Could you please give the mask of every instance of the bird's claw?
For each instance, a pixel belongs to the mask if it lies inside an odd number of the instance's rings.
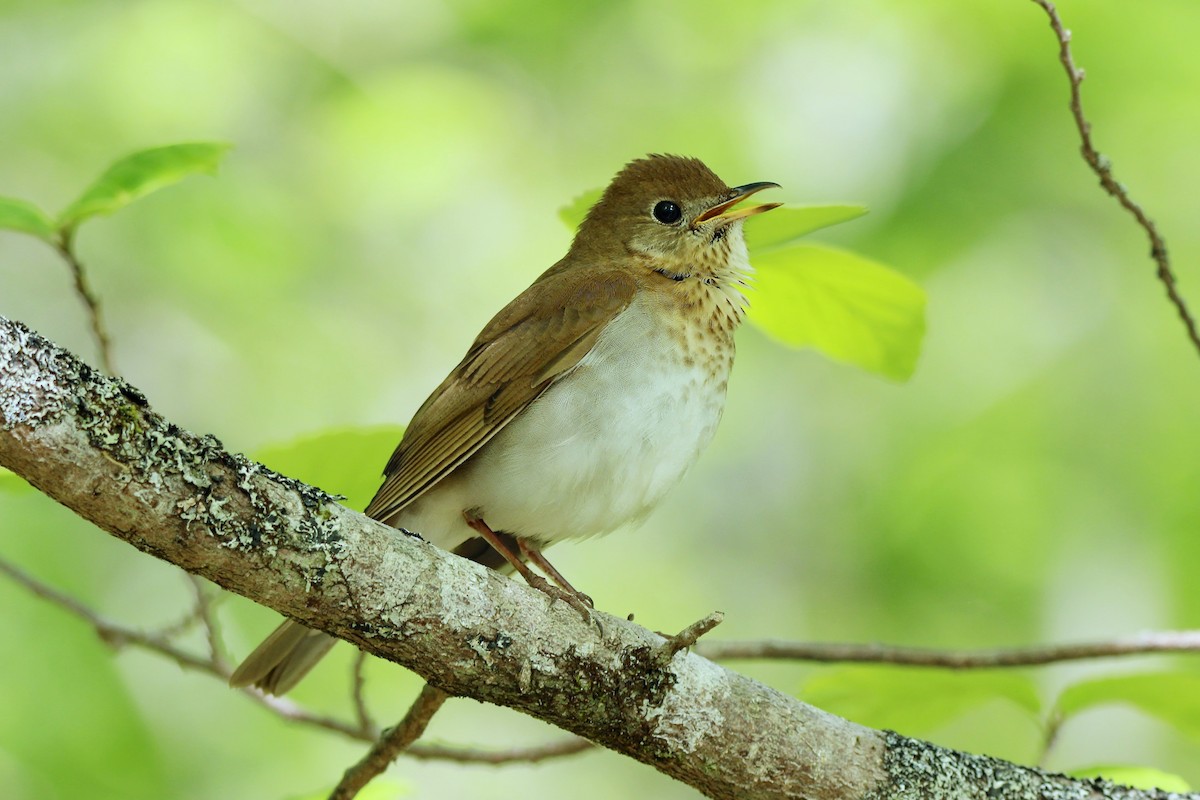
[[[553,584],[541,576],[533,575],[529,581],[530,586],[546,594],[552,600],[561,600],[579,611],[584,622],[590,622],[594,620],[592,613],[594,609],[594,602],[591,597],[581,592],[568,590]],[[596,621],[598,628],[600,622]]]

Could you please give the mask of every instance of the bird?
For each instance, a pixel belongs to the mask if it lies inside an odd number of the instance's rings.
[[[750,264],[742,226],[745,220],[782,204],[739,205],[750,196],[779,184],[759,182],[730,187],[697,158],[655,154],[631,161],[620,170],[580,224],[568,252],[490,320],[459,363],[416,412],[384,470],[384,481],[364,512],[371,517],[492,568],[518,571],[531,585],[582,608],[593,606],[541,554],[552,543],[602,534],[644,519],[680,479],[712,439],[722,414],[735,351],[734,332],[744,318]],[[229,683],[279,695],[288,692],[328,651],[336,639],[289,619],[283,622],[235,671]],[[556,586],[532,571],[525,562],[532,562],[556,582]]]

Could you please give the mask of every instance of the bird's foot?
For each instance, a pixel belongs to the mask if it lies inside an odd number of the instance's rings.
[[[500,538],[479,516],[464,510],[464,518],[469,526],[478,533],[524,578],[528,585],[542,592],[554,600],[562,600],[580,612],[584,622],[595,622],[600,634],[604,636],[604,630],[598,619],[591,614],[595,604],[591,597],[575,589],[545,558],[538,547],[523,539],[516,539],[520,552],[548,573],[558,585],[553,584],[545,578],[532,571],[516,554],[512,553]]]
[[[532,573],[524,577],[530,586],[544,593],[553,600],[563,601],[580,612],[581,616],[585,622],[593,621],[594,602],[588,595],[573,589],[567,589],[556,585],[541,576]]]

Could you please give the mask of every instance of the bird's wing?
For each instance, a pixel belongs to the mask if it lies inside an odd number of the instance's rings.
[[[604,327],[630,304],[636,285],[632,275],[617,270],[580,277],[569,271],[551,271],[510,303],[483,330],[461,362],[418,410],[384,471],[385,481],[364,513],[382,521],[413,501],[470,457],[560,377],[573,368],[591,350]]]

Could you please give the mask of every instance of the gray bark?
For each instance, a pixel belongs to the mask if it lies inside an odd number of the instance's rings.
[[[124,381],[105,377],[25,327],[0,317],[0,462],[43,492],[131,545],[417,673],[449,693],[513,708],[644,762],[716,798],[1010,798],[1167,797],[1162,793],[1127,790],[1097,781],[1080,781],[983,757],[967,755],[842,720],[687,651],[669,655],[664,638],[624,619],[596,612],[600,625],[586,623],[577,611],[523,585],[340,506],[329,495],[225,450],[215,438],[182,431],[151,410],[142,394]]]

